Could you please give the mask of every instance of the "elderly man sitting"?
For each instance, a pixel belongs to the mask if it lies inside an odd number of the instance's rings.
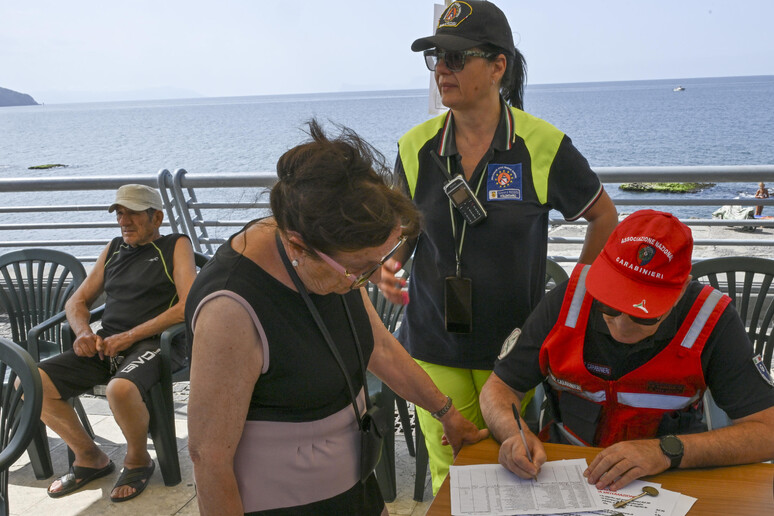
[[[481,393],[483,414],[492,434],[502,443],[498,460],[506,467],[524,479],[535,475],[546,458],[541,441],[604,447],[584,473],[597,488],[620,489],[636,478],[674,468],[689,468],[747,463],[774,459],[774,387],[766,368],[759,368],[743,324],[726,295],[690,279],[692,242],[691,230],[670,214],[644,209],[629,216],[614,230],[601,254],[591,266],[578,264],[567,283],[549,292],[520,330],[516,329],[506,341],[491,376]],[[528,431],[526,440],[534,462],[528,460],[512,410],[530,388],[546,380],[551,422],[536,436]],[[701,424],[702,395],[709,386],[717,403],[733,420],[732,426],[709,431]]]
[[[155,466],[147,450],[149,413],[145,404],[149,390],[160,378],[159,336],[166,328],[183,321],[185,300],[196,273],[192,245],[186,236],[177,234],[161,236],[159,231],[163,218],[161,197],[155,189],[143,185],[131,184],[120,187],[108,211],[115,212],[121,232],[102,252],[84,282],[66,304],[67,318],[76,336],[72,349],[39,363],[44,390],[42,421],[61,437],[74,452],[75,460],[68,473],[52,483],[48,490],[49,496],[57,498],[78,490],[91,481],[109,474],[116,468],[113,463],[88,435],[67,400],[101,384],[107,383],[106,395],[111,409],[127,441],[127,450],[123,471],[110,495],[112,501],[121,502],[138,496],[146,486]],[[95,334],[89,324],[89,308],[103,291],[107,297],[101,329]],[[184,364],[184,350],[179,342],[176,359],[178,367]]]

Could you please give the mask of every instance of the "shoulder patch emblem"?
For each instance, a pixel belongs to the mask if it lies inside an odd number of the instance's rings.
[[[521,334],[521,330],[516,327],[506,339],[501,348],[501,351],[498,357],[499,361],[503,359],[514,349],[515,345]]]

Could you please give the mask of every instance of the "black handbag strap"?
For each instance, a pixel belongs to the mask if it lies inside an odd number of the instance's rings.
[[[308,292],[291,263],[286,253],[280,237],[277,230],[275,237],[277,248],[286,270],[303,299],[323,336],[331,352],[344,375],[349,390],[352,403],[360,430],[364,432],[363,424],[357,404],[355,390],[342,358],[319,312],[309,296]],[[366,409],[367,411],[371,406],[367,383],[364,360],[358,336],[349,307],[344,296],[340,296],[343,304],[354,339],[363,381]]]

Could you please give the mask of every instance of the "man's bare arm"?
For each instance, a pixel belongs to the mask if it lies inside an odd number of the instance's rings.
[[[746,417],[734,420],[732,425],[707,432],[679,436],[684,446],[684,455],[679,467],[686,468],[721,466],[759,462],[774,459],[774,406]],[[661,451],[658,438],[616,443],[600,452],[590,465],[586,473],[588,480],[599,488],[620,489],[634,480],[643,476],[657,474],[664,471],[670,467],[670,461]]]
[[[499,455],[499,463],[522,478],[533,478],[539,471],[540,467],[547,459],[542,442],[530,431],[525,422],[521,422],[533,461],[529,461],[513,412],[512,406],[514,403],[518,414],[525,394],[512,389],[493,372],[482,389],[480,397],[480,403],[483,416],[491,433],[501,444]]]
[[[184,312],[187,296],[196,274],[193,249],[188,238],[179,238],[176,243],[174,254],[174,261],[173,276],[178,297],[178,302],[174,305],[154,318],[147,321],[127,331],[108,337],[104,339],[104,354],[113,357],[136,342],[158,335],[171,326],[184,320]]]
[[[89,324],[91,304],[102,294],[104,287],[104,270],[109,244],[103,250],[84,281],[66,303],[65,308],[66,317],[76,338],[73,344],[73,351],[80,356],[92,356],[97,353],[97,347],[101,342],[101,338],[94,334]]]

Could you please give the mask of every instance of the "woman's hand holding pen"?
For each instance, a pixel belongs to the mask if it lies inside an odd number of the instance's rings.
[[[521,435],[515,423],[514,424],[515,432],[501,444],[499,454],[499,463],[514,473],[521,478],[528,479],[536,477],[540,470],[540,467],[545,463],[547,459],[544,448],[541,441],[528,429],[524,428],[524,440]],[[531,454],[532,461],[529,460],[528,453]],[[525,441],[529,451],[525,447]]]

